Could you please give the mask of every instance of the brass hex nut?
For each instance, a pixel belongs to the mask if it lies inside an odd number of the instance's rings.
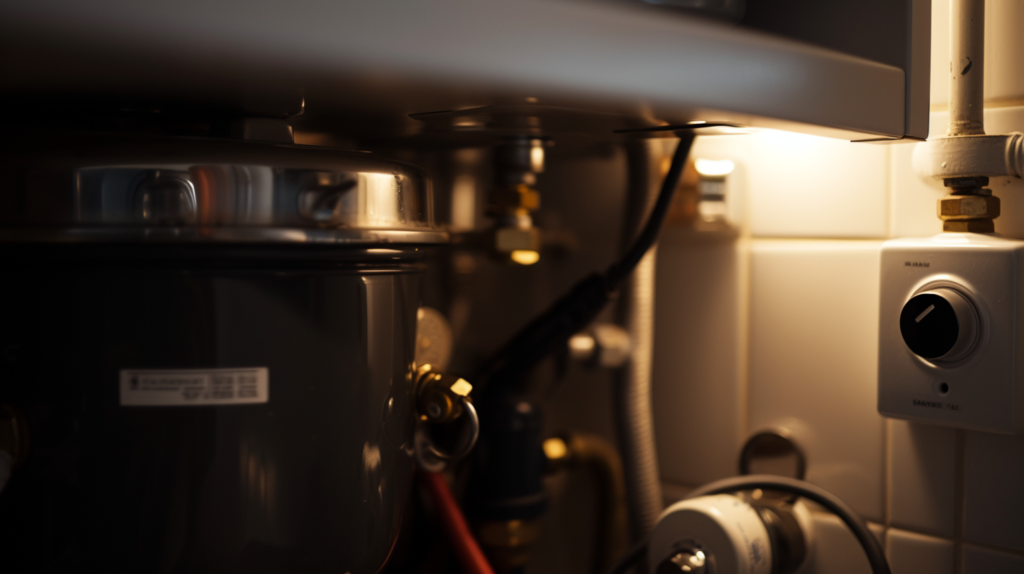
[[[943,232],[949,232],[982,233],[994,233],[994,222],[990,219],[970,219],[968,220],[947,220],[943,222]]]
[[[523,184],[517,186],[517,192],[519,196],[519,204],[521,207],[530,211],[536,211],[540,209],[540,194],[533,188]]]
[[[530,186],[522,184],[511,187],[501,187],[494,190],[490,195],[491,211],[495,213],[520,212],[520,211],[531,212],[540,210],[540,194]]]
[[[1000,216],[1000,201],[998,197],[987,195],[948,195],[938,200],[938,216],[942,221],[959,220],[985,219],[990,220]]]

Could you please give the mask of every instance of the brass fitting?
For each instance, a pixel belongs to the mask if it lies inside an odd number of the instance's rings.
[[[961,232],[990,233],[994,232],[994,219],[1000,215],[1000,200],[991,194],[991,190],[984,188],[988,183],[988,177],[964,177],[960,178],[946,178],[945,185],[953,190],[951,194],[939,199],[937,207],[938,218],[943,221],[943,230],[947,232]]]
[[[525,566],[529,558],[529,546],[539,538],[540,530],[539,522],[535,520],[510,520],[506,521],[487,521],[480,524],[478,534],[481,545],[485,547],[495,569],[500,572],[509,572]]]
[[[985,220],[980,219],[976,220],[967,220],[943,221],[943,232],[949,232],[976,233],[994,233],[994,222],[990,220]]]
[[[606,439],[595,435],[574,433],[546,439],[542,444],[546,459],[546,470],[548,474],[573,469],[585,469],[591,474],[600,502],[597,506],[600,514],[595,520],[597,530],[591,560],[597,571],[604,572],[611,568],[625,551],[622,543],[628,539],[627,510],[625,482],[621,459],[615,446]]]
[[[537,174],[543,172],[546,140],[527,135],[507,139],[495,148],[495,174],[494,187],[490,195],[487,213],[496,220],[489,235],[492,254],[498,259],[523,265],[531,265],[539,259],[541,240],[539,231],[535,228],[532,216],[541,206],[540,194],[535,188]]]
[[[438,373],[432,370],[431,365],[423,365],[417,370],[416,393],[417,410],[421,419],[433,423],[446,423],[451,422],[460,417],[463,412],[462,402],[471,400],[468,396],[473,389],[472,385],[463,379],[453,375]]]
[[[493,235],[492,245],[495,256],[505,260],[511,259],[517,263],[524,264],[515,256],[524,252],[539,253],[541,242],[540,232],[533,224],[531,213],[540,208],[540,196],[534,189],[525,184],[519,184],[512,187],[496,190],[492,197],[492,203],[489,211],[496,219],[496,224],[492,231]]]
[[[989,233],[994,232],[994,224],[993,219],[1000,215],[1000,198],[990,195],[948,195],[938,200],[938,216],[943,222],[943,231],[950,231]]]
[[[491,196],[491,213],[507,213],[526,214],[540,209],[540,193],[526,184],[521,183],[516,185],[504,186],[495,189]]]

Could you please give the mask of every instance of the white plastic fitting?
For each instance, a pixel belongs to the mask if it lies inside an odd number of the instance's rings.
[[[985,135],[983,118],[984,106],[984,0],[952,0],[950,7],[950,102],[948,132],[947,137],[938,138],[916,145],[913,156],[914,171],[922,176],[940,178],[1024,176],[1024,135],[1017,133],[994,135]]]
[[[800,500],[788,508],[796,529],[771,526],[775,534],[769,534],[769,527],[752,505],[738,496],[727,494],[718,494],[687,499],[672,505],[662,513],[648,543],[648,570],[652,573],[659,571],[659,566],[679,553],[695,554],[708,564],[705,571],[717,574],[768,574],[774,571],[790,571],[801,566],[814,552],[813,520],[805,504]],[[787,557],[773,556],[772,536],[788,541],[791,554]],[[798,555],[792,553],[796,539],[800,539]]]
[[[688,499],[675,504],[664,511],[651,537],[648,547],[648,567],[653,570],[666,557],[677,551],[690,547],[703,551],[713,564],[713,571],[719,574],[770,574],[772,567],[771,544],[768,532],[756,511],[747,503],[733,495],[721,494]]]
[[[1024,134],[1017,132],[1007,134],[995,135],[976,135],[939,138],[918,144],[913,153],[913,169],[921,176],[941,178],[974,177],[998,177],[1003,176],[1024,177]]]

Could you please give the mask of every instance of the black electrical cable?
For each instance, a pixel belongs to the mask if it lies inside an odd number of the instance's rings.
[[[760,489],[784,492],[797,495],[816,502],[840,518],[849,528],[863,548],[871,567],[873,574],[891,574],[883,549],[866,524],[852,508],[835,495],[810,483],[791,478],[769,475],[749,475],[720,480],[700,487],[688,494],[688,498],[746,490]]]
[[[810,483],[791,478],[769,475],[750,475],[724,479],[699,487],[688,494],[686,499],[711,495],[758,489],[777,491],[794,494],[813,501],[824,507],[842,520],[855,536],[865,552],[873,574],[892,574],[881,545],[868,528],[866,524],[853,509],[835,495]],[[646,546],[645,540],[633,548],[612,570],[612,574],[623,573],[640,560],[643,554],[641,546]]]
[[[706,123],[677,128],[683,131],[673,156],[670,168],[663,181],[658,197],[642,230],[621,258],[603,274],[595,273],[585,278],[520,331],[504,346],[491,357],[474,379],[475,386],[485,389],[484,393],[495,393],[495,387],[505,390],[506,384],[517,381],[553,350],[566,344],[570,337],[594,320],[639,262],[657,238],[670,206],[695,137],[690,129],[704,127]]]
[[[657,238],[672,201],[675,190],[679,182],[695,136],[691,131],[681,135],[668,172],[663,181],[662,187],[647,222],[641,232],[620,260],[611,266],[606,272],[607,282],[616,289],[634,269]]]

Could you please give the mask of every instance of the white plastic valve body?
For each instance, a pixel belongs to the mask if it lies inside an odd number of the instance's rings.
[[[1024,303],[1019,292],[1024,284],[1024,241],[971,233],[946,233],[929,238],[890,240],[883,245],[881,256],[879,339],[878,411],[885,416],[991,432],[1014,433],[1024,432]],[[945,319],[939,315],[943,305],[934,294],[949,301]],[[919,301],[932,295],[936,306]],[[929,343],[941,345],[929,353]]]
[[[723,494],[695,498],[681,501],[671,506],[662,513],[648,545],[648,571],[654,573],[661,562],[679,552],[693,549],[702,551],[714,565],[712,571],[718,574],[770,574],[772,566],[771,546],[768,532],[757,512],[752,506],[735,496]]]

